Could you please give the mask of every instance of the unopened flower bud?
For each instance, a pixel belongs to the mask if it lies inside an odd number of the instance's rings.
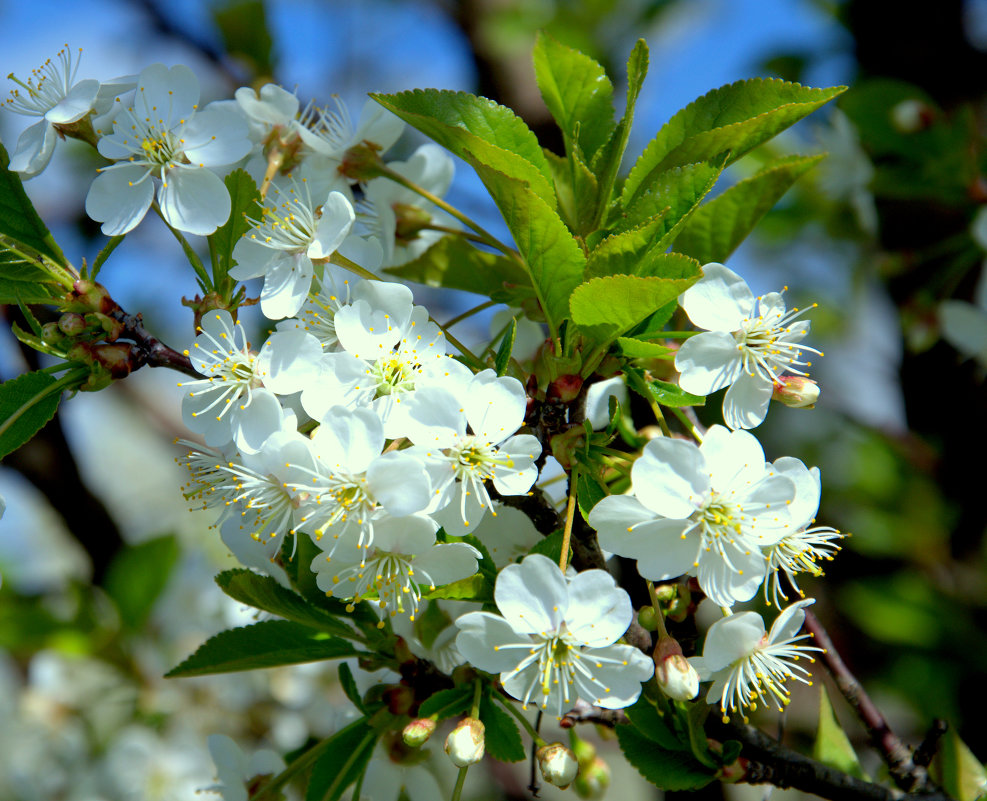
[[[552,743],[537,750],[536,755],[542,776],[549,783],[564,789],[570,785],[576,777],[579,769],[578,763],[575,756],[571,750],[560,743]]]
[[[85,331],[87,326],[85,320],[81,314],[69,312],[61,315],[57,323],[58,327],[64,335],[71,337],[78,336]]]
[[[655,649],[654,653],[656,681],[667,696],[676,700],[686,701],[695,698],[699,690],[699,677],[697,671],[685,658],[678,642],[670,637],[662,637]]]
[[[462,720],[446,739],[444,749],[454,764],[460,768],[477,763],[483,758],[485,750],[485,728],[483,723],[475,718],[467,717]]]
[[[638,622],[646,631],[656,631],[658,626],[656,614],[654,608],[650,606],[646,606],[641,608],[638,614]]]
[[[581,765],[579,773],[574,782],[574,790],[579,797],[587,799],[599,799],[603,797],[611,782],[611,772],[607,763],[597,756],[591,763]]]
[[[128,376],[139,364],[133,345],[126,343],[117,343],[115,344],[100,344],[95,346],[92,352],[96,360],[109,371],[114,380]]]
[[[411,747],[416,748],[422,746],[430,737],[435,731],[437,724],[435,719],[431,718],[418,718],[413,720],[405,726],[402,732],[402,738],[405,744]]]
[[[772,399],[792,408],[813,408],[820,394],[820,390],[816,382],[811,379],[800,376],[782,376],[773,384]]]
[[[546,393],[546,401],[550,403],[568,403],[573,401],[579,394],[583,385],[583,379],[578,375],[561,375],[549,384]]]
[[[41,337],[44,342],[48,344],[56,344],[65,338],[57,322],[50,322],[43,325]]]

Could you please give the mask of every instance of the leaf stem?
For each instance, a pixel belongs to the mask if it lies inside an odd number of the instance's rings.
[[[467,765],[460,768],[457,777],[456,784],[451,797],[451,801],[459,801],[465,781],[466,775],[468,771],[469,765]]]
[[[474,307],[456,316],[444,324],[443,328],[447,330],[449,328],[467,318],[484,310],[493,306],[498,305],[497,301],[489,300]]]
[[[329,263],[342,267],[359,276],[368,280],[378,281],[382,281],[383,279],[344,256],[337,251],[332,253],[329,259]]]
[[[202,286],[203,290],[208,291],[214,290],[211,277],[206,270],[201,260],[188,241],[181,232],[171,226],[165,219],[163,214],[157,201],[152,202],[152,207],[179,243],[195,272]]]
[[[502,696],[500,693],[495,692],[491,695],[504,706],[522,725],[532,739],[535,745],[540,747],[546,744],[536,730],[520,711],[516,709],[515,705]]]
[[[625,370],[625,374],[634,385],[636,390],[644,397],[656,418],[658,424],[664,436],[671,437],[671,433],[660,406],[655,400],[650,387],[641,375],[635,370]]]
[[[298,773],[310,767],[321,755],[325,751],[333,738],[329,737],[318,743],[292,762],[280,773],[269,780],[256,790],[252,797],[252,801],[261,801],[282,787]]]

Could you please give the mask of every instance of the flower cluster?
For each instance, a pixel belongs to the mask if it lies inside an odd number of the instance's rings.
[[[640,576],[650,582],[689,577],[727,615],[710,628],[702,654],[688,661],[667,635],[653,658],[620,641],[635,617],[629,596],[604,569],[577,571],[528,551],[539,536],[528,519],[501,501],[527,495],[538,478],[543,442],[524,424],[535,394],[551,392],[496,371],[455,344],[403,284],[369,279],[376,270],[417,257],[459,224],[434,206],[452,182],[453,160],[436,145],[423,145],[405,161],[385,163],[382,156],[402,134],[403,122],[371,103],[355,125],[343,105],[302,107],[296,96],[275,85],[237,90],[235,100],[201,106],[198,82],[188,67],[153,64],[133,79],[75,81],[78,62],[65,50],[8,99],[10,110],[42,118],[22,135],[10,166],[29,178],[48,164],[58,134],[88,138],[107,161],[89,190],[85,209],[108,236],[125,235],[153,208],[174,231],[206,237],[229,221],[232,203],[225,177],[239,167],[256,183],[261,202],[244,215],[246,232],[232,249],[229,279],[261,282],[258,301],[272,331],[256,349],[235,314],[241,294],[216,306],[200,306],[196,335],[184,352],[198,376],[181,384],[183,422],[204,444],[186,442],[187,498],[214,512],[221,537],[240,562],[291,586],[281,560],[288,538],[309,537],[319,553],[304,567],[326,595],[345,601],[349,612],[366,600],[411,649],[447,672],[465,662],[497,675],[506,694],[560,717],[579,701],[613,710],[633,704],[657,669],[658,685],[683,702],[696,696],[698,679],[712,682],[706,698],[725,714],[754,708],[759,697],[787,704],[786,679],[807,681],[800,630],[810,598],[784,608],[768,631],[759,614],[732,610],[762,590],[769,605],[781,607],[806,571],[816,576],[838,548],[839,531],[814,525],[820,494],[819,472],[788,456],[769,463],[752,430],[764,420],[772,397],[792,406],[812,406],[819,390],[806,374],[809,324],[775,292],[756,298],[740,276],[717,262],[704,265],[702,278],[681,295],[678,304],[701,333],[683,332],[674,360],[680,390],[702,396],[724,389],[723,422],[710,428],[699,444],[669,435],[650,440],[629,470],[630,490],[602,498],[587,515],[603,550],[635,560]],[[441,608],[453,625],[426,639],[415,630],[424,596],[439,587],[476,576],[483,553],[484,544],[498,612]],[[617,425],[608,396],[626,397],[620,375],[587,391],[583,434]],[[227,797],[242,797],[241,784],[259,771],[222,739],[212,741]],[[447,746],[466,765],[483,756],[482,725],[453,734]],[[514,364],[549,356],[540,324],[523,319],[531,353],[513,352]],[[416,786],[412,768],[382,795]],[[571,760],[563,759],[557,783],[572,782]],[[360,278],[344,278],[337,266],[350,267]],[[560,378],[583,380],[593,369]]]

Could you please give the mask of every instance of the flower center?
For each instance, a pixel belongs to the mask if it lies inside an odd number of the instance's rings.
[[[306,251],[314,240],[318,222],[318,211],[313,209],[307,186],[304,191],[305,198],[300,197],[296,183],[292,182],[291,188],[274,193],[276,202],[262,208],[261,220],[246,218],[255,228],[250,234],[251,239],[269,248],[286,251]]]
[[[811,366],[811,362],[800,360],[802,350],[821,355],[819,350],[799,344],[809,330],[807,324],[795,324],[795,320],[805,313],[796,307],[786,313],[781,303],[773,304],[767,311],[761,311],[765,303],[763,298],[758,298],[757,307],[761,314],[744,320],[740,329],[734,332],[734,337],[742,354],[743,368],[748,375],[757,376],[767,381],[777,382],[780,375],[788,372],[800,375],[808,375],[800,368]]]
[[[145,163],[158,167],[168,167],[184,159],[180,140],[169,131],[159,131],[153,126],[145,130],[145,136],[141,143],[141,149]]]

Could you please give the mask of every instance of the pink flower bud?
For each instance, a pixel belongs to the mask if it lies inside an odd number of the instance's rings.
[[[485,750],[485,728],[483,722],[471,717],[467,717],[462,720],[446,739],[444,749],[454,764],[460,768],[477,763],[483,758]]]
[[[576,777],[579,769],[577,760],[572,751],[560,743],[553,743],[539,748],[536,755],[542,776],[549,783],[564,789],[570,785]]]
[[[413,720],[405,726],[402,732],[402,739],[406,745],[416,748],[422,746],[430,737],[434,732],[436,728],[436,721],[431,718],[418,718]]]
[[[792,408],[812,408],[818,399],[820,391],[816,382],[811,379],[800,376],[781,376],[773,386],[772,399]]]

